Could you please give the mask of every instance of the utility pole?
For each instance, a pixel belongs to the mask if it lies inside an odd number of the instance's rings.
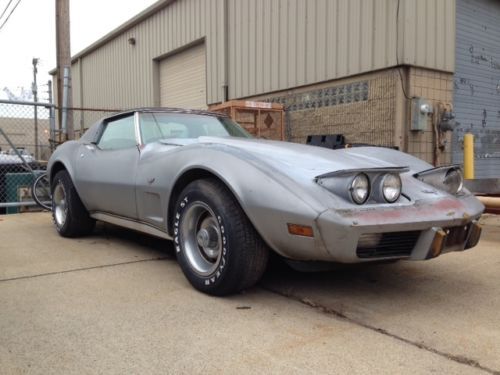
[[[38,103],[38,98],[37,75],[37,65],[40,59],[36,58],[32,58],[33,70],[33,78],[32,91],[35,104]],[[38,140],[38,121],[37,110],[38,108],[36,104],[34,106],[34,139],[35,159],[37,160],[39,159]]]
[[[66,137],[62,141],[74,139],[74,131],[72,111],[67,109],[72,107],[72,99],[71,78],[70,74],[71,70],[70,28],[69,0],[55,0],[56,12],[56,31],[57,77],[57,96],[56,100],[58,109],[59,129],[63,131]],[[63,122],[65,122],[65,128],[63,128]],[[63,96],[65,100],[63,102]]]

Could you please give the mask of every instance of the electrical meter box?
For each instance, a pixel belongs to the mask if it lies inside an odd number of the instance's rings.
[[[433,112],[433,110],[431,102],[425,99],[421,98],[413,98],[412,101],[411,126],[411,131],[423,131],[427,130],[428,125],[428,121]]]

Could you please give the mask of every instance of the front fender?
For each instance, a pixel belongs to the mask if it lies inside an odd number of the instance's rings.
[[[323,208],[304,186],[248,154],[224,145],[208,144],[198,144],[170,150],[164,153],[152,152],[151,157],[144,155],[138,174],[138,191],[147,190],[147,177],[153,175],[158,176],[154,184],[164,188],[163,195],[166,202],[170,202],[174,184],[191,170],[202,169],[219,178],[231,191],[255,228],[267,244],[277,252],[286,257],[315,259],[319,251],[323,256],[326,251],[314,222]],[[293,236],[288,233],[287,223],[313,226],[316,235],[312,238]],[[168,207],[164,212],[164,222],[168,224]],[[310,256],[303,254],[303,248],[311,248]],[[155,170],[162,170],[162,175],[155,174]]]
[[[75,156],[78,150],[80,143],[76,141],[68,141],[58,146],[49,159],[47,166],[47,174],[50,179],[50,184],[52,184],[52,180],[55,174],[60,168],[61,166],[67,171],[71,178],[78,193],[79,189],[76,183],[75,174],[74,162]]]

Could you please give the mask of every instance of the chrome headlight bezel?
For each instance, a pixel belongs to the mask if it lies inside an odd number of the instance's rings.
[[[421,181],[434,187],[435,188],[453,195],[457,195],[462,193],[464,188],[464,180],[461,166],[457,165],[450,166],[438,167],[415,174],[414,177]]]
[[[464,179],[463,174],[460,168],[450,168],[445,175],[443,183],[446,187],[447,191],[453,193],[451,194],[456,194],[460,193],[463,189],[464,183]]]
[[[400,197],[403,196],[403,189],[400,175],[408,171],[409,167],[381,167],[383,168],[351,169],[340,170],[320,175],[315,178],[315,182],[322,187],[339,197],[350,203],[358,205],[371,204],[383,204],[400,202]],[[391,202],[384,197],[383,190],[383,183],[387,175],[393,175],[401,182],[399,192],[396,199]],[[355,190],[355,185],[360,182],[360,178],[367,185],[368,191],[362,196],[352,196]]]
[[[392,173],[388,173],[383,175],[381,179],[380,189],[383,197],[385,201],[389,203],[393,203],[397,201],[401,195],[402,186],[401,177],[397,174]],[[390,192],[390,188],[394,190],[393,192]]]
[[[353,202],[359,205],[363,204],[369,199],[371,189],[369,177],[364,173],[359,173],[352,178],[349,188],[350,195]],[[358,192],[362,192],[362,194],[358,196]]]

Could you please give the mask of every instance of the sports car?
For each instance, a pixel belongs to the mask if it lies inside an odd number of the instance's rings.
[[[361,147],[332,150],[315,146],[253,138],[239,125],[224,115],[203,111],[156,108],[147,108],[127,111],[105,118],[92,126],[79,140],[66,142],[57,148],[50,159],[47,170],[50,180],[54,224],[59,234],[68,238],[91,234],[96,220],[102,221],[172,240],[180,267],[191,284],[200,291],[214,295],[226,295],[249,287],[261,279],[271,251],[291,262],[334,262],[347,263],[404,260],[424,260],[434,258],[444,253],[472,248],[477,244],[481,231],[478,221],[484,207],[464,186],[460,166],[435,167],[408,154],[387,148]]]

